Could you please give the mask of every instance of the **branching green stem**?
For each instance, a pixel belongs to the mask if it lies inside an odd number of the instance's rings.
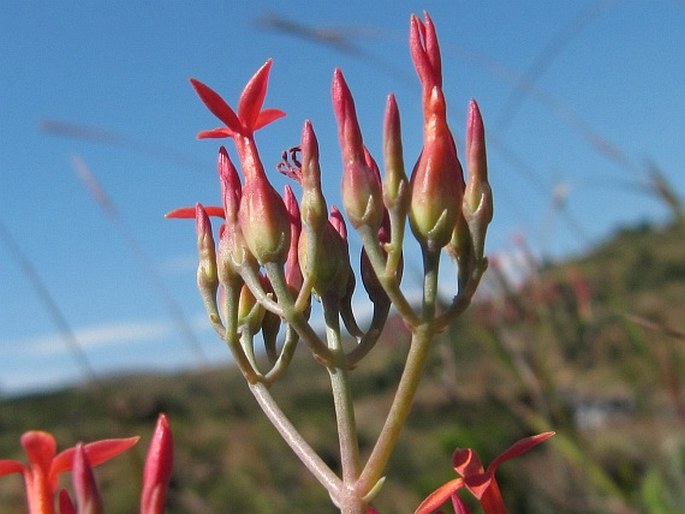
[[[339,507],[344,514],[363,514],[365,510],[365,503],[358,494],[354,486],[361,470],[360,457],[355,416],[349,380],[347,359],[343,349],[340,331],[338,299],[330,297],[323,297],[323,305],[328,345],[334,356],[334,366],[328,367],[336,416],[343,481],[343,489],[341,493]]]
[[[250,390],[265,414],[284,440],[291,448],[305,466],[326,489],[334,501],[339,504],[343,487],[340,479],[326,464],[303,438],[277,404],[269,392],[266,385],[258,382],[249,384]]]

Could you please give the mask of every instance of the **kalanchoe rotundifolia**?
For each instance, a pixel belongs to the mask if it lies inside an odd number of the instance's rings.
[[[254,75],[244,89],[240,97],[237,115],[219,95],[210,88],[197,80],[191,78],[191,83],[202,100],[212,113],[225,123],[226,127],[198,133],[198,138],[229,137],[233,139],[239,156],[245,180],[243,185],[238,214],[241,228],[245,242],[250,251],[260,264],[271,262],[282,264],[286,261],[289,244],[290,230],[286,210],[282,199],[267,179],[254,139],[254,132],[265,125],[285,115],[282,111],[273,109],[261,110],[266,93],[271,60],[268,60]]]
[[[299,264],[298,247],[302,226],[300,210],[296,199],[289,185],[286,184],[283,197],[286,208],[288,213],[291,231],[290,245],[286,262],[285,279],[291,291],[293,297],[296,297],[303,284],[303,278]]]
[[[299,245],[299,259],[303,275],[306,281],[317,295],[332,294],[341,299],[346,293],[352,273],[350,265],[347,243],[340,230],[345,225],[337,210],[334,206],[331,210],[331,220],[326,220],[318,233],[304,230],[301,235]],[[314,241],[309,240],[314,237]]]
[[[382,198],[382,190],[379,178],[373,172],[366,163],[364,156],[364,147],[362,137],[357,118],[354,102],[350,91],[340,70],[335,69],[332,90],[333,105],[338,125],[338,135],[343,158],[342,197],[344,207],[351,224],[356,228],[366,224],[375,230],[380,226],[383,211]]]
[[[350,268],[346,229],[339,213],[332,207],[330,218],[321,187],[318,145],[310,122],[305,123],[301,144],[285,153],[279,170],[303,185],[300,212],[291,191],[287,188],[282,201],[268,181],[254,141],[254,131],[284,114],[278,110],[262,110],[271,62],[267,62],[252,78],[241,95],[236,112],[206,85],[192,80],[199,97],[226,126],[200,133],[201,138],[231,137],[234,141],[244,176],[242,185],[225,149],[219,154],[224,206],[219,212],[227,218],[220,230],[217,272],[222,287],[219,292],[225,326],[222,334],[262,408],[307,467],[314,473],[344,512],[362,512],[371,492],[375,491],[408,413],[432,338],[466,308],[481,277],[485,262],[477,238],[486,232],[476,226],[487,219],[488,191],[476,177],[485,177],[484,145],[478,147],[478,127],[470,117],[466,160],[476,174],[464,199],[464,180],[453,137],[447,124],[439,46],[432,21],[426,14],[425,21],[411,17],[411,55],[421,82],[424,117],[423,149],[409,182],[403,164],[399,113],[394,96],[388,98],[383,133],[384,178],[364,144],[352,96],[340,70],[335,70],[332,94],[343,158],[342,196],[344,209],[363,242],[361,276],[373,305],[373,317],[366,331],[359,328],[350,305],[356,279]],[[288,422],[265,388],[284,373],[299,337],[309,345],[315,357],[330,373],[340,440],[341,478],[335,476]],[[388,418],[366,464],[361,464],[347,374],[373,346],[386,320],[391,303],[412,333],[410,350]],[[423,297],[420,308],[410,305],[401,288],[402,247],[407,217],[424,253]],[[440,252],[445,246],[459,260],[459,293],[449,307],[440,311],[437,306]],[[320,296],[326,324],[325,343],[308,322],[311,291]],[[253,335],[261,328],[271,369],[263,374],[258,368]],[[341,343],[340,317],[358,344],[351,351]],[[206,207],[198,228],[198,236],[207,230],[204,216],[217,212]],[[277,343],[281,321],[285,326],[285,342]],[[262,283],[264,271],[270,284]]]
[[[242,187],[238,173],[226,150],[222,145],[219,152],[218,163],[218,172],[220,180],[223,205],[225,213],[225,223],[220,235],[219,256],[220,281],[227,287],[231,286],[236,287],[243,282],[238,276],[243,266],[255,267],[254,257],[250,252],[245,242],[239,219],[239,211],[242,194]]]
[[[57,454],[55,438],[47,432],[34,430],[24,433],[21,438],[21,442],[29,461],[28,466],[19,461],[0,459],[0,476],[19,472],[24,478],[29,514],[54,514],[54,495],[57,489],[59,474],[73,469],[74,456],[75,448],[70,448]],[[138,437],[123,439],[108,439],[86,444],[84,449],[92,466],[96,466],[116,456],[137,443]]]
[[[479,457],[475,451],[469,448],[456,450],[453,456],[453,466],[459,477],[449,481],[429,495],[419,506],[413,514],[431,514],[451,498],[452,498],[456,512],[469,512],[466,502],[456,492],[461,489],[467,489],[479,502],[485,514],[506,514],[506,509],[498,483],[495,476],[495,472],[501,464],[525,453],[555,435],[553,431],[545,432],[519,440],[494,459],[488,467],[484,468]]]
[[[328,210],[321,186],[321,173],[319,161],[319,151],[318,142],[311,122],[307,120],[304,125],[301,140],[301,182],[303,191],[301,201],[301,214],[302,222],[314,231],[318,231],[326,223]]]
[[[476,100],[471,100],[468,114],[466,138],[466,160],[468,172],[468,179],[465,191],[463,205],[463,213],[470,230],[476,259],[481,260],[484,255],[484,249],[486,230],[493,217],[493,204],[492,191],[488,181],[487,170],[487,163],[484,124]]]
[[[412,58],[422,84],[423,94],[424,129],[422,150],[411,177],[411,194],[410,217],[411,227],[419,242],[433,251],[437,251],[449,242],[461,207],[464,185],[463,173],[452,134],[447,124],[445,100],[441,85],[442,80],[439,50],[434,27],[427,14],[425,26],[417,17],[412,16],[410,45]]]
[[[198,203],[196,206],[196,227],[198,254],[197,283],[202,300],[211,323],[216,327],[221,323],[217,305],[217,293],[219,282],[215,241],[213,236],[211,223],[208,214],[202,205]]]
[[[166,495],[172,472],[173,464],[173,435],[166,415],[160,413],[151,441],[146,458],[143,476],[143,489],[141,495],[141,503],[140,514],[164,514]]]
[[[261,328],[265,313],[264,307],[259,303],[250,289],[244,284],[240,291],[238,303],[238,325],[240,329],[252,335],[257,334]],[[264,276],[260,274],[260,279],[265,290],[269,290],[268,282]]]
[[[77,509],[78,514],[103,514],[104,510],[102,500],[97,483],[83,444],[79,443],[76,447],[74,457],[72,476]]]
[[[389,210],[397,210],[406,215],[408,204],[408,182],[404,165],[401,132],[400,116],[395,96],[391,94],[388,96],[384,118],[383,133],[383,151],[385,170],[383,181],[383,196],[385,207]]]

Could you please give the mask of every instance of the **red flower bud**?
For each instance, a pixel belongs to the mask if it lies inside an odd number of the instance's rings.
[[[263,174],[247,176],[243,188],[239,211],[239,222],[245,242],[252,254],[261,265],[271,261],[282,264],[286,261],[290,242],[290,226],[288,218],[288,214],[282,199]]]
[[[237,215],[242,194],[242,188],[237,171],[231,160],[225,147],[221,146],[219,152],[217,167],[221,186],[222,201],[226,219],[230,221],[237,221]]]
[[[83,444],[80,443],[75,447],[72,477],[76,499],[76,503],[79,514],[103,514],[103,506],[102,499],[93,472],[92,468],[86,455]]]
[[[394,95],[388,95],[384,119],[383,140],[385,171],[383,183],[383,196],[385,207],[389,209],[399,208],[406,214],[409,198],[407,194],[408,181],[406,176],[403,159],[400,120],[398,107]]]
[[[196,223],[197,243],[199,258],[199,262],[197,274],[197,279],[199,288],[215,294],[218,284],[215,246],[210,219],[202,204],[196,204]]]
[[[285,205],[288,212],[291,230],[290,246],[286,263],[285,279],[287,284],[295,294],[299,291],[303,283],[303,277],[299,266],[298,245],[301,232],[301,226],[300,211],[292,189],[287,185],[285,186],[284,199]]]
[[[479,260],[483,259],[487,228],[493,217],[493,200],[492,191],[487,179],[487,165],[484,126],[478,106],[473,99],[470,104],[467,124],[466,143],[466,155],[468,170],[468,177],[463,204],[463,215],[469,230],[475,259]]]
[[[468,180],[466,186],[464,200],[464,207],[467,212],[473,214],[477,213],[487,224],[492,220],[493,210],[491,189],[488,182],[485,134],[482,118],[476,100],[471,100],[468,114],[466,138],[466,159],[468,171]],[[484,211],[478,214],[479,210]]]
[[[426,14],[425,26],[415,15],[411,18],[410,41],[412,57],[423,87],[424,136],[422,152],[414,168],[411,179],[410,221],[413,232],[421,244],[436,249],[443,247],[449,242],[461,207],[464,185],[463,173],[452,134],[447,124],[445,99],[441,87],[442,80],[439,48],[436,33],[430,17]]]
[[[173,461],[173,436],[167,419],[164,414],[160,414],[157,423],[147,455],[143,475],[143,488],[141,496],[141,514],[163,514],[165,510],[165,504],[166,494],[172,471]]]
[[[339,140],[343,156],[342,198],[343,204],[351,223],[356,228],[367,224],[374,229],[378,228],[381,222],[383,210],[382,205],[382,190],[379,178],[369,167],[365,162],[363,141],[356,114],[353,98],[340,69],[335,69],[332,90],[333,104],[338,126]]]
[[[319,161],[319,155],[318,142],[311,123],[308,119],[304,125],[301,142],[302,161],[301,164],[301,178],[303,190],[301,204],[302,222],[310,226],[313,231],[317,231],[326,220],[327,212],[327,205],[321,189],[321,175]]]

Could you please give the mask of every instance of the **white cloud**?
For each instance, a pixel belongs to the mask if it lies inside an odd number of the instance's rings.
[[[145,340],[157,339],[172,333],[172,327],[170,323],[157,321],[148,321],[144,322],[116,322],[74,329],[74,335],[80,346],[84,349],[114,345],[129,344]],[[15,354],[38,354],[43,357],[60,353],[64,351],[64,345],[62,337],[57,333],[53,333],[20,340],[1,341],[0,346]]]

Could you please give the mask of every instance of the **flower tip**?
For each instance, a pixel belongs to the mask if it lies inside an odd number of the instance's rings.
[[[168,418],[165,413],[160,413],[158,417],[156,431],[161,431],[166,432],[170,431],[170,426]],[[201,207],[201,204],[196,204]]]
[[[348,86],[345,80],[342,70],[339,68],[335,68],[334,72],[332,88],[334,106],[339,109],[351,94]]]
[[[478,124],[482,128],[483,123],[482,118],[479,107],[475,99],[471,99],[469,103],[468,116],[468,122],[467,129],[477,128]]]
[[[175,209],[164,214],[164,219],[177,219],[194,218],[195,208],[185,207],[181,208]],[[192,210],[192,217],[190,213],[191,208]]]

